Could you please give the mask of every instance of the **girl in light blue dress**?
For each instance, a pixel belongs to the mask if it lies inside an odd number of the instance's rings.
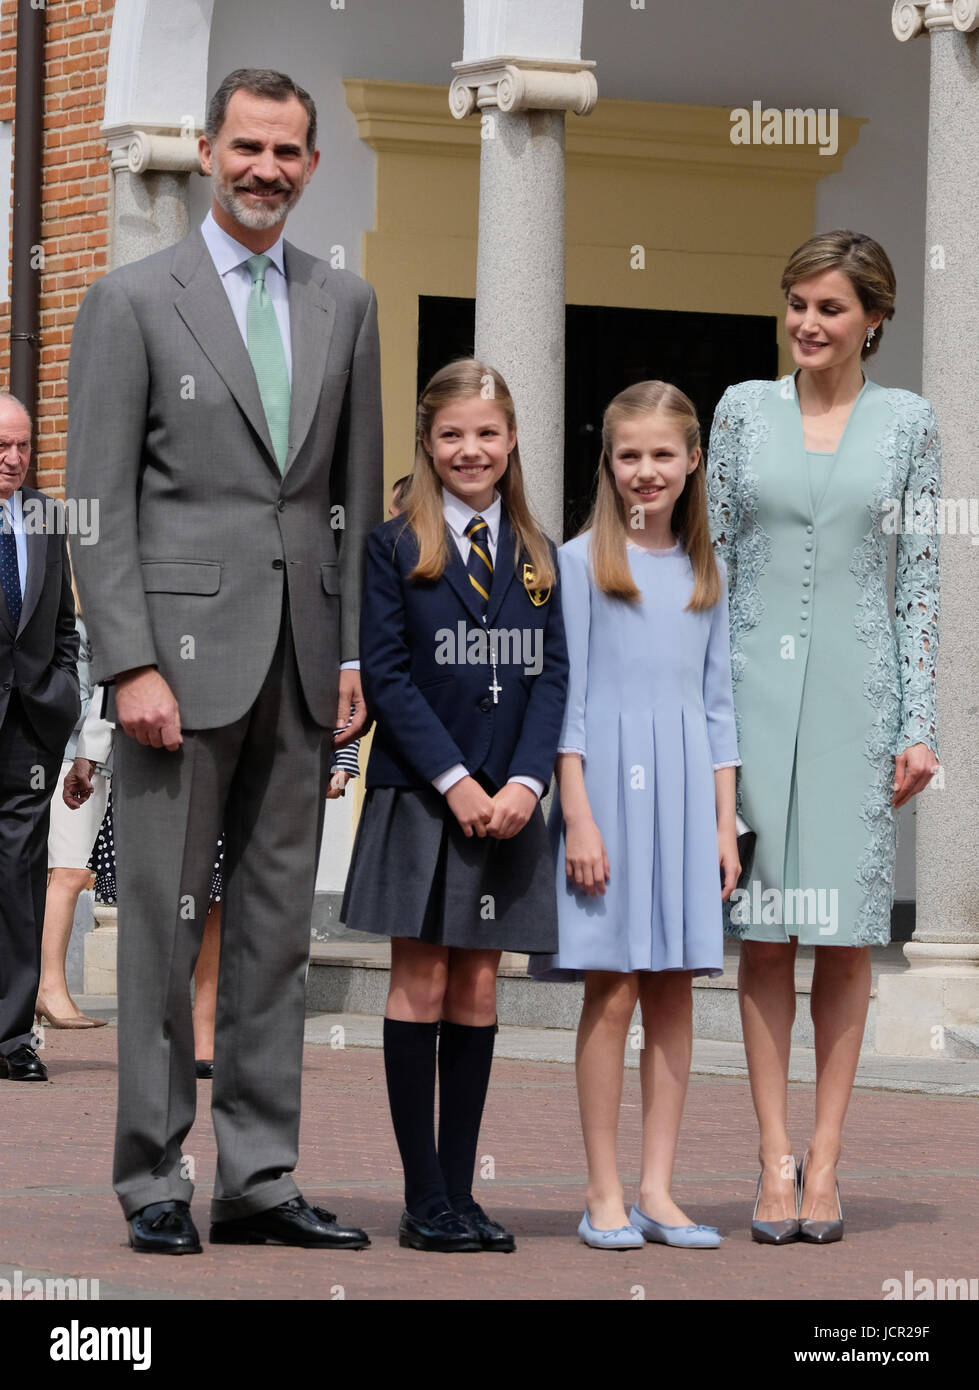
[[[587,1205],[578,1235],[596,1249],[640,1247],[645,1240],[705,1249],[721,1243],[717,1229],[694,1224],[669,1194],[693,1042],[691,978],[722,973],[722,903],[740,878],[735,822],[735,767],[739,765],[731,685],[726,577],[711,548],[698,420],[693,405],[679,389],[661,382],[641,382],[620,393],[606,409],[595,509],[584,532],[557,552],[570,664],[569,691],[556,771],[560,804],[553,807],[550,826],[556,860],[559,948],[556,955],[537,959],[531,969],[538,978],[585,980],[576,1058],[578,1092],[588,1169]],[[615,1153],[626,1039],[637,1000],[641,1007],[643,1138],[639,1197],[627,1219]]]

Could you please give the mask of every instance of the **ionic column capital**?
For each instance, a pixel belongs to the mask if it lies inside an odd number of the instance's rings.
[[[979,28],[979,0],[894,0],[892,11],[892,31],[900,41],[908,41],[926,31],[931,32],[953,29],[965,34]]]
[[[496,106],[503,113],[533,110],[570,110],[585,116],[594,108],[598,98],[597,82],[591,69],[596,65],[587,59],[570,62],[503,57],[471,62],[457,62],[452,65],[456,73],[449,90],[449,103],[452,114],[459,119],[467,118],[478,107]]]
[[[125,170],[135,174],[142,174],[151,171],[165,171],[173,173],[201,172],[196,133],[192,136],[167,130],[138,129],[131,127],[116,127],[110,130],[103,130],[110,153],[110,166],[114,171]]]

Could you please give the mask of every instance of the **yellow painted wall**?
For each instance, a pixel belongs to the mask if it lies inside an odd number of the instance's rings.
[[[840,118],[839,153],[826,157],[810,146],[732,146],[730,112],[725,108],[601,100],[590,117],[567,117],[567,301],[578,304],[723,313],[783,314],[780,274],[789,253],[813,232],[815,186],[822,177],[837,170],[858,136],[861,120]],[[389,484],[412,465],[417,351],[417,308],[419,295],[475,296],[480,138],[479,117],[458,121],[449,113],[446,87],[356,80],[345,82],[348,104],[357,118],[360,136],[377,151],[376,225],[363,238],[363,272],[378,294],[385,429],[385,477]],[[632,269],[635,245],[645,249],[645,269]],[[792,359],[780,339],[780,366],[787,371]]]

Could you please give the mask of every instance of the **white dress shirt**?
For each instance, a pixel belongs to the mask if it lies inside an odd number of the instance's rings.
[[[247,348],[247,310],[253,282],[246,262],[256,253],[237,241],[219,226],[210,210],[201,226],[201,233],[227,294],[236,322]],[[284,230],[276,242],[263,253],[272,260],[266,271],[265,281],[278,321],[290,383],[292,379],[291,327],[284,255]]]
[[[488,508],[478,514],[473,508],[443,487],[442,494],[444,517],[465,566],[468,562],[471,543],[464,533],[472,517],[479,514],[487,524],[487,547],[495,569],[502,504],[501,496],[495,489],[493,500]],[[458,782],[471,774],[463,764],[456,764],[432,780],[432,785],[443,795]],[[544,783],[531,776],[515,775],[507,780],[529,787],[540,800],[546,789]]]
[[[1,500],[5,519],[3,524],[14,533],[20,583],[22,596],[26,589],[27,557],[26,536],[23,529],[23,496],[18,489],[11,498]]]
[[[237,241],[219,226],[210,210],[201,226],[201,233],[226,292],[239,330],[247,348],[247,309],[253,283],[246,261],[255,253]],[[272,261],[266,270],[265,283],[277,316],[290,383],[292,379],[291,324],[284,256],[284,231],[265,253]],[[359,661],[341,662],[340,669],[359,669]]]

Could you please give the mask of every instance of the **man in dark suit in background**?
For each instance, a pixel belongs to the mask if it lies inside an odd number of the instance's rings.
[[[32,422],[21,402],[0,391],[0,631],[0,1078],[25,1081],[47,1081],[47,1071],[32,1047],[34,1011],[39,980],[46,887],[49,810],[65,748],[81,708],[77,672],[78,640],[62,504],[23,484],[30,463]]]
[[[215,842],[224,829],[224,893],[212,1101],[218,1160],[211,1210],[211,1242],[361,1248],[368,1237],[304,1201],[291,1175],[297,1161],[305,983],[315,876],[334,726],[346,727],[346,744],[365,724],[357,657],[363,540],[381,513],[380,382],[375,296],[366,282],[284,242],[284,221],[317,167],[315,108],[309,94],[281,73],[240,69],[212,97],[200,154],[214,194],[206,222],[176,246],[110,273],[89,289],[73,329],[69,378],[68,490],[71,497],[99,499],[100,540],[75,556],[96,681],[114,681],[118,726],[114,786],[119,912],[119,1096],[114,1181],[135,1249],[173,1255],[202,1249],[190,1212],[192,1170],[180,1148],[195,1116],[196,1088],[190,985],[206,913]]]

